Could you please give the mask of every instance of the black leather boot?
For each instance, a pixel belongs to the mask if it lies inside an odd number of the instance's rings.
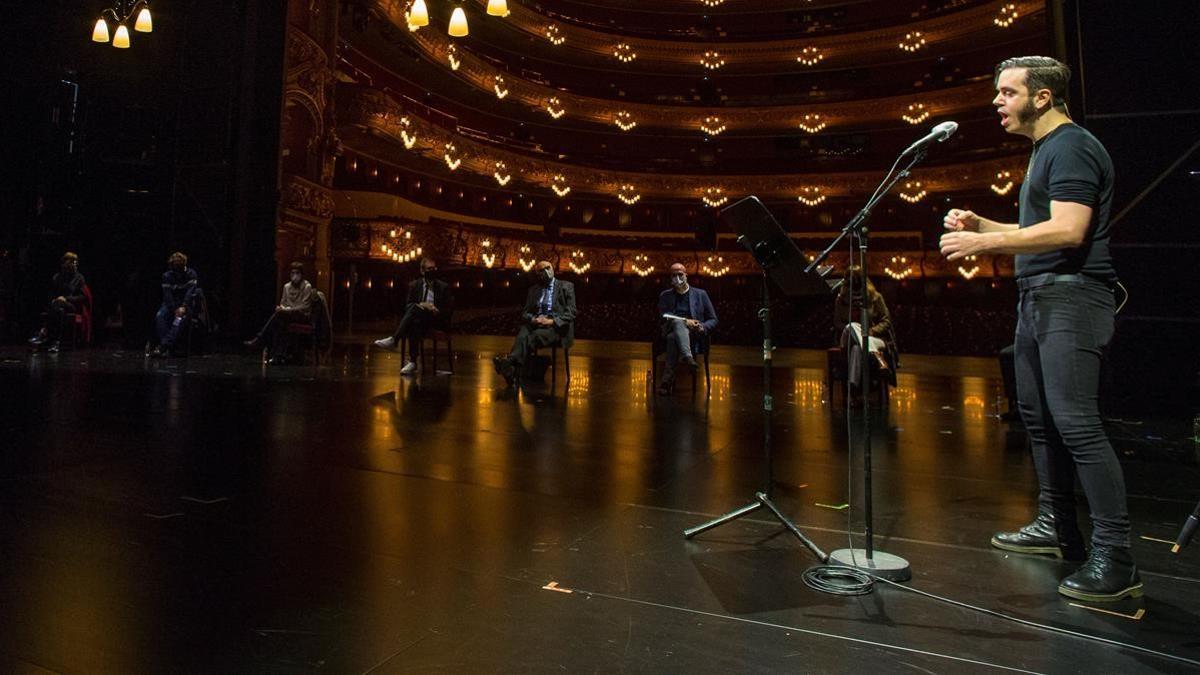
[[[1076,599],[1091,602],[1107,602],[1116,601],[1129,597],[1137,598],[1143,595],[1143,585],[1129,548],[1121,548],[1103,545],[1095,545],[1086,562],[1073,574],[1064,579],[1058,588],[1059,594]]]
[[[1052,555],[1068,561],[1082,561],[1085,557],[1085,548],[1082,537],[1077,530],[1070,537],[1064,537],[1065,541],[1061,541],[1056,530],[1054,516],[1050,514],[1040,513],[1035,520],[1015,532],[1002,532],[994,534],[990,542],[993,547],[1012,552],[1027,554],[1041,554]]]

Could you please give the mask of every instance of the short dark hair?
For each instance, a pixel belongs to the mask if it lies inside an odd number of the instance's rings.
[[[63,254],[59,264],[65,264],[73,261],[78,263],[79,256],[73,252],[68,251]]]
[[[168,264],[173,264],[178,261],[183,265],[186,266],[188,261],[186,254],[176,251],[170,255],[168,260]]]
[[[1053,107],[1065,109],[1068,86],[1072,74],[1069,66],[1053,58],[1041,56],[1025,56],[1006,59],[996,65],[993,82],[998,82],[998,78],[1004,70],[1018,68],[1025,69],[1025,84],[1031,94],[1043,89],[1050,90]]]
[[[290,264],[289,269],[292,271],[299,271],[303,274],[304,268],[303,262],[295,261]]]
[[[423,266],[427,263],[431,263],[436,266],[438,261],[433,257],[429,256],[425,256],[420,260],[420,265]]]

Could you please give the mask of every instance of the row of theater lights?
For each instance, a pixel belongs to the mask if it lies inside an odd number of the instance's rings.
[[[797,124],[798,128],[810,134],[816,134],[830,126],[828,119],[820,113],[806,113]],[[930,118],[933,113],[922,103],[912,103],[901,116],[901,120],[913,125],[918,125]],[[710,115],[703,118],[698,124],[699,129],[709,136],[718,136],[729,129],[728,123],[719,116]],[[632,113],[626,110],[619,110],[613,114],[612,121],[620,130],[628,132],[639,125]],[[560,98],[553,96],[546,100],[544,110],[555,120],[560,119],[566,114],[566,108]],[[493,87],[498,98],[504,99],[510,91],[505,87],[503,76],[495,75]]]
[[[896,45],[901,50],[913,54],[929,45],[930,38],[921,31],[910,31]],[[995,26],[1002,29],[1010,28],[1020,16],[1015,3],[1008,3],[1001,6],[992,21]],[[800,64],[807,66],[815,66],[825,58],[825,52],[818,46],[806,46],[795,59]],[[613,46],[612,56],[622,63],[629,63],[635,60],[638,56],[631,43],[619,42]],[[699,59],[700,64],[706,69],[715,70],[725,66],[725,60],[717,51],[709,50],[703,53]],[[558,47],[566,42],[566,37],[557,24],[551,23],[546,25],[543,34],[550,43]],[[704,3],[713,2],[715,6],[724,0],[704,0]],[[492,5],[498,0],[490,0],[488,8],[491,15]],[[453,31],[454,21],[452,17],[452,30],[450,34],[459,37]],[[465,15],[462,19],[463,30],[465,35]],[[463,11],[459,8],[455,10],[456,16]],[[497,16],[507,16],[506,6],[503,14]]]
[[[884,268],[884,274],[895,281],[904,281],[917,275],[918,271],[905,256],[893,256]],[[732,271],[732,267],[719,255],[709,255],[700,266],[701,274],[719,279]],[[576,249],[569,254],[568,267],[576,274],[583,275],[590,271],[592,267],[584,250]],[[652,275],[656,268],[647,254],[638,253],[631,258],[631,270],[640,277]],[[983,270],[977,256],[971,255],[956,270],[963,279],[972,280]],[[518,248],[518,263],[523,271],[530,272],[538,259],[529,245],[523,244]],[[481,242],[481,259],[487,269],[493,269],[499,259],[489,238]],[[396,257],[394,252],[385,243],[382,250],[399,262],[408,262],[420,256],[423,251],[420,247],[411,250],[407,256]]]
[[[884,268],[885,275],[894,280],[902,281],[917,275],[917,269],[910,264],[908,258],[904,256],[893,256]],[[960,276],[967,280],[971,280],[978,275],[982,268],[976,255],[971,255],[964,258],[964,263],[958,266],[957,270]]]
[[[904,187],[898,194],[901,199],[911,204],[921,202],[929,193],[921,181],[913,180],[904,182]],[[820,186],[806,186],[801,188],[797,200],[806,206],[815,207],[826,201],[827,196]],[[702,190],[701,199],[706,206],[717,208],[727,203],[729,199],[723,188],[712,186]],[[999,196],[1007,196],[1015,186],[1011,171],[1001,171],[996,174],[996,182],[989,184],[990,189]],[[619,186],[616,197],[626,205],[635,205],[642,198],[633,184],[625,183]],[[508,186],[513,177],[504,161],[495,161],[492,175],[500,187]],[[457,170],[463,162],[452,142],[444,145],[443,160],[451,171]],[[564,175],[556,174],[552,176],[550,188],[560,198],[566,197],[572,189]],[[357,160],[351,160],[350,167],[353,172],[357,167]],[[398,174],[393,180],[399,181]],[[377,176],[377,168],[372,173]]]

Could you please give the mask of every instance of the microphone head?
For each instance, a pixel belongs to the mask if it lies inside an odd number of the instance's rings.
[[[932,133],[935,134],[938,142],[943,142],[953,135],[957,131],[959,126],[957,122],[951,121],[946,121],[937,125],[932,129]]]

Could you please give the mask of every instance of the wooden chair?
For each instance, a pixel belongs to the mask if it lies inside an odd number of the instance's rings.
[[[447,355],[448,371],[454,375],[454,355],[452,339],[452,334],[446,330],[431,328],[426,334],[418,346],[418,357],[424,369],[427,355],[424,342],[431,341],[433,346],[432,353],[432,363],[435,373],[437,372],[439,348],[438,347],[439,341],[445,343]],[[407,349],[409,337],[402,337],[399,346],[399,353],[403,355],[408,353]]]

